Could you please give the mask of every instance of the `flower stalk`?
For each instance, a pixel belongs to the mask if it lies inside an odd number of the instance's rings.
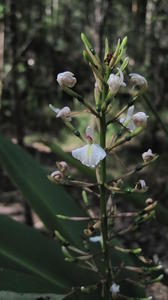
[[[106,201],[106,189],[105,185],[106,181],[106,156],[100,163],[100,203],[101,223],[101,229],[103,244],[104,261],[105,265],[106,284],[106,288],[105,292],[109,298],[110,299],[111,298],[110,289],[112,279],[111,276],[111,263],[109,251],[108,242],[108,226],[107,222]],[[102,115],[100,119],[100,145],[104,150],[106,147],[106,122],[105,113],[102,113]]]

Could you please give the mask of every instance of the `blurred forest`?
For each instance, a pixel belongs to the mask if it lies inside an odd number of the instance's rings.
[[[138,108],[149,115],[149,120],[147,128],[138,141],[129,145],[117,153],[127,166],[134,165],[141,157],[141,153],[150,148],[161,156],[159,160],[147,170],[142,171],[140,177],[144,179],[150,187],[149,192],[150,196],[168,207],[168,177],[167,173],[168,155],[167,149],[168,145],[168,71],[168,0],[87,0],[83,1],[75,0],[7,0],[0,2],[0,102],[1,109],[0,126],[1,134],[5,135],[26,148],[48,169],[53,171],[57,157],[42,143],[45,139],[60,146],[66,151],[70,151],[78,141],[70,136],[60,120],[56,120],[54,115],[48,108],[49,102],[58,107],[66,105],[79,109],[79,104],[73,103],[71,98],[62,92],[56,81],[57,74],[66,70],[73,72],[78,81],[77,89],[91,99],[94,82],[89,69],[83,60],[82,53],[83,48],[80,37],[80,32],[85,32],[95,47],[96,51],[103,60],[104,41],[105,37],[109,39],[112,51],[114,50],[118,39],[128,35],[127,54],[130,58],[129,67],[130,72],[135,72],[144,75],[150,85],[145,99],[138,103]],[[20,199],[20,195],[16,194],[16,190],[1,169],[1,210],[5,213],[6,209],[2,204]],[[164,238],[158,230],[157,226],[150,229],[155,235],[156,240],[164,241],[157,252],[166,260],[164,249],[168,243],[168,237],[165,228]],[[118,168],[122,168],[120,161],[116,160],[111,164],[111,171],[118,175]],[[75,126],[83,130],[87,124],[86,118],[81,116],[80,121],[76,121]],[[32,224],[30,208],[25,203],[26,223]],[[121,107],[127,102],[127,97],[123,95],[117,106]],[[148,237],[151,248],[155,245],[152,237]],[[17,207],[12,213],[16,216]],[[8,207],[8,213],[12,211]]]

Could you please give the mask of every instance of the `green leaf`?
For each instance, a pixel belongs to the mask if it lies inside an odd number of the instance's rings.
[[[7,217],[0,215],[0,234],[1,238],[0,247],[0,254],[12,262],[16,263],[16,265],[23,267],[25,275],[35,276],[42,280],[47,282],[52,289],[51,292],[62,293],[68,292],[72,286],[79,286],[89,284],[94,284],[98,279],[96,274],[87,270],[81,269],[75,264],[65,262],[61,249],[57,242],[44,236],[36,230],[14,221]],[[8,276],[6,275],[6,287],[2,286],[2,280],[1,275],[4,279],[6,273],[3,273],[3,269],[1,269],[0,278],[0,286],[4,291],[5,287],[8,290],[19,291],[12,282],[13,278],[19,283],[14,276],[10,276],[10,270],[8,270]],[[21,284],[19,289],[22,289]],[[41,289],[44,289],[43,284]],[[35,293],[35,288],[32,289]]]
[[[71,242],[76,244],[76,245],[80,246],[81,242],[81,238],[80,237],[86,223],[81,223],[76,226],[76,224],[72,222],[67,226],[63,220],[59,220],[56,215],[82,216],[86,215],[84,213],[70,196],[61,187],[56,185],[52,183],[48,180],[47,175],[38,164],[37,162],[33,160],[29,154],[25,152],[22,148],[17,145],[12,144],[7,138],[0,137],[0,161],[9,175],[11,179],[22,192],[24,196],[29,203],[36,212],[47,227],[51,230],[56,230],[60,231],[62,235]]]
[[[38,299],[45,300],[49,299],[54,300],[62,300],[64,297],[64,295],[45,294],[40,295],[38,294],[21,294],[9,292],[0,292],[0,300],[29,300]]]
[[[0,291],[11,291],[19,293],[51,293],[60,292],[60,289],[46,281],[35,275],[30,274],[23,272],[19,272],[7,269],[2,269],[1,267],[0,274]]]

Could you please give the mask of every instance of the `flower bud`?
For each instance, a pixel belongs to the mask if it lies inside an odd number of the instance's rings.
[[[56,170],[57,171],[52,172],[50,176],[52,179],[54,181],[58,183],[63,181],[63,175],[60,171]]]
[[[139,112],[135,114],[132,116],[132,118],[134,123],[136,127],[145,127],[147,123],[148,116],[143,112]]]
[[[71,111],[69,107],[67,106],[66,106],[61,109],[59,109],[50,104],[49,103],[49,107],[52,108],[50,109],[56,113],[56,118],[61,118],[65,120],[70,121],[72,120],[70,115],[71,113]]]
[[[70,116],[71,111],[69,107],[67,107],[67,106],[63,108],[59,110],[59,111],[56,116],[56,118],[60,118],[67,119],[67,121],[71,121],[71,117]]]
[[[58,83],[62,88],[67,87],[71,88],[75,86],[73,85],[75,85],[77,81],[76,78],[75,78],[73,73],[68,71],[64,71],[66,72],[60,73],[57,75],[57,81]]]
[[[120,76],[114,74],[110,74],[109,78],[107,82],[108,85],[110,90],[113,95],[116,95],[118,91],[121,86],[123,87],[127,86],[126,85],[123,80],[124,80],[123,74],[121,70],[118,68],[120,75]]]
[[[69,166],[68,165],[65,161],[60,161],[62,162],[57,162],[57,166],[60,172],[64,172],[63,173],[68,171],[69,170]]]
[[[113,296],[114,295],[115,295],[119,293],[120,291],[120,285],[118,285],[115,283],[113,283],[110,288],[110,290]]]
[[[142,157],[144,161],[144,162],[148,162],[148,161],[152,160],[155,155],[153,154],[151,149],[148,149],[148,151],[143,153],[142,156]]]
[[[136,73],[131,73],[130,75],[129,73],[130,79],[130,81],[133,86],[139,86],[141,88],[146,89],[148,85],[147,80],[142,76]]]

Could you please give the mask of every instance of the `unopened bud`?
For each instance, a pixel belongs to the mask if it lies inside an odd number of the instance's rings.
[[[151,149],[148,149],[148,151],[143,153],[142,156],[142,157],[144,161],[144,162],[148,162],[148,161],[152,160],[155,155],[153,154]]]
[[[147,206],[153,203],[153,199],[151,198],[148,198],[148,200],[147,198],[145,202]]]
[[[60,171],[56,170],[57,171],[52,172],[50,176],[50,177],[53,181],[58,182],[58,183],[63,181],[64,176],[63,175]]]
[[[147,123],[148,116],[143,112],[139,112],[135,114],[132,116],[132,118],[134,123],[136,127],[145,127]]]
[[[146,89],[148,85],[146,79],[142,76],[136,73],[131,73],[130,75],[129,73],[130,79],[130,81],[133,86],[138,86],[142,89]]]
[[[56,163],[58,168],[60,172],[64,172],[63,173],[68,171],[69,170],[69,166],[68,165],[65,161],[60,161],[62,162],[58,162]]]
[[[76,78],[75,78],[73,73],[68,71],[64,71],[66,72],[60,73],[57,75],[57,81],[60,86],[64,88],[64,87],[68,87],[71,88],[75,86],[73,85],[75,85],[77,81]]]

